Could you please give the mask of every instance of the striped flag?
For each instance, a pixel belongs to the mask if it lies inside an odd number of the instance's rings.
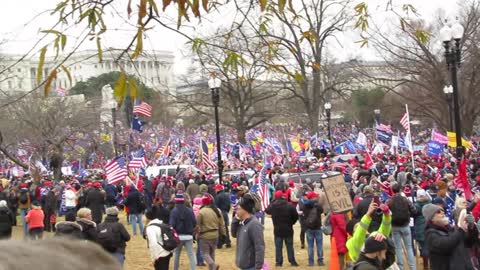
[[[136,169],[145,168],[147,165],[148,164],[145,156],[141,156],[143,157],[134,157],[128,164],[128,169]]]
[[[115,184],[125,180],[125,179],[127,175],[127,171],[125,158],[121,157],[117,157],[105,165],[104,168],[106,172],[107,178],[109,184]]]
[[[56,90],[57,94],[57,96],[62,96],[62,97],[67,95],[68,94],[68,90],[62,87],[58,87]]]
[[[155,155],[156,157],[167,156],[170,154],[170,144],[171,140],[169,139],[166,144],[165,146],[159,146],[156,151]]]
[[[209,155],[208,146],[206,142],[202,139],[200,141],[200,148],[202,161],[205,167],[210,167],[213,169],[217,167],[215,163],[211,160]]]
[[[140,104],[134,106],[133,110],[133,114],[141,115],[147,117],[151,117],[152,115],[152,106],[151,106],[145,102],[141,102]]]
[[[401,124],[407,131],[410,130],[410,126],[409,117],[408,110],[401,119],[400,122]]]
[[[261,171],[260,172],[260,178],[258,190],[258,193],[261,199],[261,210],[264,211],[268,207],[270,203],[270,199],[269,186],[267,180],[267,166],[268,162],[264,161],[264,165]]]

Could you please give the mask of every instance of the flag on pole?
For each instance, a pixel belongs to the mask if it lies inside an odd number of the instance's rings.
[[[264,211],[266,210],[270,203],[270,197],[269,186],[267,180],[267,169],[270,163],[266,161],[266,159],[265,158],[263,167],[260,172],[260,178],[258,190],[258,193],[261,199],[261,210]]]
[[[137,115],[133,115],[133,117],[131,125],[132,130],[135,130],[142,134],[143,131],[143,125],[146,123],[143,121],[141,121]]]
[[[128,169],[137,169],[144,168],[146,167],[148,163],[145,156],[141,156],[143,157],[134,157],[128,164]]]
[[[208,146],[204,139],[200,139],[200,144],[201,158],[204,165],[206,167],[216,168],[216,164],[211,160],[209,155]]]
[[[122,157],[117,157],[105,165],[104,168],[106,172],[107,178],[109,184],[115,184],[120,182],[124,180],[128,174],[126,166],[126,162],[124,158]]]
[[[170,152],[170,143],[171,141],[170,138],[164,146],[159,146],[156,151],[155,156],[158,157],[165,156],[169,156]]]
[[[147,102],[142,102],[139,104],[134,106],[133,110],[133,114],[139,115],[147,117],[151,117],[152,115],[152,106],[146,103]]]
[[[408,110],[401,119],[400,122],[401,124],[407,131],[410,130],[410,126],[409,115]]]

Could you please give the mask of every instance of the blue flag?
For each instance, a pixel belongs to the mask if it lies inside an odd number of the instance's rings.
[[[354,144],[349,140],[348,139],[345,143],[345,147],[347,148],[349,152],[353,154],[354,153],[356,153],[356,149]]]
[[[141,121],[137,115],[133,115],[132,124],[132,129],[135,130],[136,130],[141,133],[143,132],[143,125],[146,123],[143,121]]]
[[[443,144],[439,143],[435,141],[429,141],[427,145],[427,155],[432,156],[436,156],[438,157],[442,152],[444,148]]]
[[[392,133],[385,131],[381,130],[377,128],[376,130],[376,134],[377,140],[378,140],[388,145],[390,145],[390,144],[392,137]]]

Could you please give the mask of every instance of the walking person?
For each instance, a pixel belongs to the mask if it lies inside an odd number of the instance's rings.
[[[97,235],[96,224],[92,219],[92,211],[88,208],[82,208],[77,211],[77,222],[82,228],[82,239],[91,241],[96,242],[97,240]]]
[[[416,260],[413,251],[412,236],[409,224],[410,224],[410,218],[416,214],[416,210],[412,202],[402,195],[403,189],[400,184],[396,183],[391,188],[394,195],[386,202],[392,213],[392,234],[397,256],[397,264],[400,270],[404,270],[403,247],[404,246],[406,250],[407,260],[410,270],[416,270]]]
[[[18,204],[17,191],[17,187],[11,187],[9,193],[8,201],[7,203],[8,207],[10,210],[10,212],[12,215],[13,226],[17,226],[17,220],[16,215],[17,217]]]
[[[18,207],[20,211],[20,215],[22,223],[23,233],[23,238],[26,239],[28,235],[28,225],[26,221],[25,217],[30,209],[31,205],[31,198],[30,193],[28,189],[28,185],[26,183],[22,183],[21,185],[20,183],[20,189],[17,195],[18,197],[18,203],[19,203]]]
[[[119,223],[119,219],[118,216],[119,212],[117,207],[113,206],[106,209],[106,215],[105,221],[97,226],[97,242],[108,252],[114,257],[116,258],[120,265],[124,266],[125,256],[126,242],[130,241],[130,235],[127,231],[123,224]]]
[[[77,202],[77,195],[72,188],[73,187],[69,184],[68,183],[65,187],[65,192],[64,190],[65,196],[65,213],[69,213],[71,212],[75,213],[76,206]]]
[[[224,220],[220,210],[215,207],[213,197],[209,193],[205,193],[202,199],[203,205],[200,210],[197,219],[197,227],[198,225],[199,238],[201,241],[200,247],[202,256],[207,265],[209,270],[218,270],[220,266],[215,263],[215,252],[218,240],[219,237],[225,235],[225,231]]]
[[[198,218],[199,211],[203,204],[202,196],[201,195],[197,195],[197,197],[193,199],[193,212],[196,219]],[[197,262],[197,266],[206,266],[201,255],[200,245],[200,241],[202,241],[196,235],[193,236],[196,237],[197,243],[197,249],[196,254]]]
[[[318,200],[319,194],[312,191],[307,193],[307,199],[302,199],[303,210],[305,218],[306,235],[307,239],[308,251],[308,265],[313,267],[314,263],[314,249],[316,244],[317,262],[318,266],[324,266],[323,249],[323,234],[321,230],[322,223],[321,218],[321,214],[323,213],[323,209]]]
[[[428,270],[429,268],[428,253],[428,249],[425,243],[425,229],[426,223],[425,219],[423,215],[417,215],[414,219],[415,239],[417,242],[420,250],[420,254],[422,258],[423,264],[423,269]],[[424,206],[431,203],[431,199],[425,190],[421,189],[416,191],[417,198],[415,204],[414,203],[417,213],[421,213]]]
[[[161,224],[163,224],[162,220],[157,219],[153,219],[155,220],[150,221],[145,230],[145,237],[147,240],[149,250],[151,259],[153,263],[155,270],[169,270],[169,265],[170,259],[172,255],[172,251],[168,251],[163,248],[163,241]]]
[[[28,223],[29,235],[32,240],[36,240],[41,239],[43,238],[44,222],[44,218],[45,216],[43,210],[42,210],[40,205],[37,201],[32,204],[32,208],[28,213],[25,218],[27,223]]]
[[[129,211],[130,223],[132,224],[133,234],[133,235],[137,235],[137,224],[138,222],[140,233],[140,234],[143,232],[144,228],[143,222],[142,220],[143,214],[142,214],[145,209],[141,209],[143,208],[141,200],[141,194],[133,184],[129,188],[128,194],[126,198],[125,199],[124,204],[128,207]]]
[[[237,238],[236,259],[235,261],[238,268],[245,270],[250,270],[263,269],[265,254],[265,247],[263,227],[256,217],[253,214],[255,206],[255,201],[250,194],[246,194],[245,196],[239,199],[236,216],[232,221],[232,237]]]
[[[190,265],[191,270],[196,270],[196,263],[195,256],[193,250],[193,237],[194,229],[196,226],[196,220],[194,215],[193,210],[185,205],[185,198],[183,193],[177,193],[174,199],[175,206],[171,212],[169,223],[176,231],[178,233],[180,241],[179,246],[175,249],[174,266],[174,270],[178,270],[179,268],[180,257],[183,245],[185,246],[187,251],[187,255],[189,259]]]
[[[92,216],[92,221],[96,223],[96,224],[100,224],[102,221],[103,214],[105,210],[105,194],[101,190],[102,187],[100,182],[95,182],[92,187],[88,192],[86,196],[85,206],[91,210]]]
[[[218,209],[220,209],[222,213],[224,221],[225,226],[226,236],[220,238],[218,243],[217,246],[218,249],[221,249],[223,245],[225,245],[227,249],[231,247],[231,241],[229,236],[229,232],[228,228],[229,224],[229,212],[231,208],[231,202],[230,197],[224,190],[224,186],[220,184],[216,184],[214,187],[215,193],[216,191],[215,203]]]
[[[12,226],[14,226],[13,217],[13,216],[10,210],[7,206],[7,202],[3,200],[1,201],[0,202],[0,240],[7,240],[11,238],[12,234]]]
[[[274,197],[275,199],[266,210],[267,214],[271,215],[273,223],[274,229],[275,254],[276,258],[276,266],[281,267],[283,263],[283,243],[285,243],[287,251],[288,260],[291,266],[299,266],[295,259],[294,253],[293,240],[294,231],[292,226],[298,221],[298,214],[295,207],[286,200],[286,194],[280,190],[275,192]]]

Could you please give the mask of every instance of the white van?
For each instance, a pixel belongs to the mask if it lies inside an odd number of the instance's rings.
[[[180,170],[185,170],[186,172],[189,167],[191,171],[194,174],[198,173],[196,172],[203,173],[203,171],[202,171],[193,165],[163,165],[161,166],[153,166],[147,167],[146,172],[146,176],[149,177],[153,175],[154,178],[160,174],[161,176],[165,175],[174,177],[177,173],[177,168],[180,167]]]

